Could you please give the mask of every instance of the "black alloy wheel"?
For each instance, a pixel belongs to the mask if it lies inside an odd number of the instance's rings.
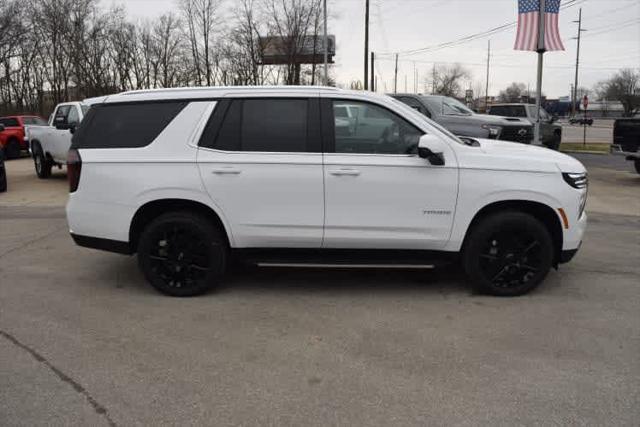
[[[532,216],[518,212],[505,212],[490,216],[479,223],[471,233],[463,255],[466,272],[473,281],[477,289],[484,293],[500,296],[515,296],[525,294],[537,286],[546,276],[551,267],[553,258],[553,247],[552,240],[545,226]]]
[[[191,296],[201,294],[209,290],[217,282],[224,272],[227,254],[227,244],[217,228],[207,219],[199,215],[188,212],[167,213],[152,221],[141,236],[138,253],[139,264],[148,281],[159,291],[170,296]]]

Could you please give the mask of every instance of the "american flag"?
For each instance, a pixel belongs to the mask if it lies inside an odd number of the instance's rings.
[[[538,51],[540,0],[518,0],[518,13],[517,34],[514,49],[517,50]],[[558,26],[558,20],[560,5],[560,0],[546,0],[544,17],[545,21],[544,40],[544,51],[565,50],[560,36]]]

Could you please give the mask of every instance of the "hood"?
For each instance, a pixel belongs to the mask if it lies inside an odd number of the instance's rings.
[[[504,126],[505,125],[512,125],[516,126],[521,125],[531,125],[531,122],[527,118],[507,117],[499,116],[484,114],[474,114],[474,118],[475,117],[483,121],[484,123]]]
[[[459,154],[459,162],[462,167],[486,169],[552,173],[557,172],[579,173],[586,172],[585,167],[577,159],[562,153],[543,147],[498,140],[476,139],[480,145],[475,147],[468,147],[464,152]]]

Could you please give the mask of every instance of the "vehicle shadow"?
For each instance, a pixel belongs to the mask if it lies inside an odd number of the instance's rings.
[[[468,284],[465,277],[457,266],[444,266],[431,270],[367,269],[276,268],[256,267],[242,264],[234,264],[229,267],[227,273],[213,291],[207,294],[212,296],[221,295],[231,295],[239,293],[258,294],[331,294],[359,295],[364,294],[415,293],[440,295],[460,292],[470,294],[472,289]],[[121,289],[126,288],[135,292],[156,293],[138,269],[136,257],[124,258],[116,257],[113,262],[102,262],[98,274],[103,277],[117,278],[106,283]]]

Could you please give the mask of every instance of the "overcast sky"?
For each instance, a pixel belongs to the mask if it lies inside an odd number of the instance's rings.
[[[381,54],[376,66],[379,91],[393,91],[393,66],[392,53],[427,47],[454,40],[517,20],[517,0],[371,0],[370,23],[370,49]],[[582,33],[579,86],[591,86],[623,67],[640,68],[640,0],[578,0],[576,5],[560,11],[560,31],[567,51],[545,53],[543,91],[550,97],[567,96],[573,81],[576,55],[576,40],[577,26],[572,21],[577,19],[578,9],[582,7],[583,27],[589,31]],[[516,28],[510,28],[499,33],[450,48],[410,55],[401,55],[398,76],[398,91],[404,91],[406,74],[407,91],[414,92],[414,62],[419,76],[418,91],[424,91],[424,77],[432,69],[433,63],[444,64],[461,63],[473,74],[467,85],[483,94],[486,76],[487,40],[491,40],[490,83],[489,93],[493,95],[514,81],[528,83],[534,92],[536,76],[536,53],[512,51]],[[337,48],[335,72],[338,83],[348,85],[352,80],[363,80],[364,0],[328,0],[330,34],[335,34]],[[170,11],[177,12],[176,0],[101,0],[105,7],[115,4],[124,5],[132,20],[153,18]],[[233,4],[233,0],[227,0],[227,9]]]

